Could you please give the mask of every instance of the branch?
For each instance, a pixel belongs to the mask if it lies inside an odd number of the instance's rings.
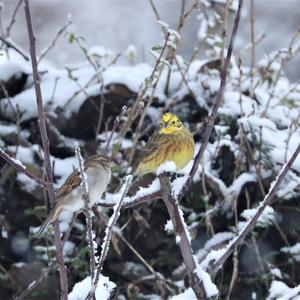
[[[18,171],[22,172],[23,173],[35,181],[44,188],[47,187],[47,183],[41,179],[36,176],[32,173],[26,169],[26,167],[20,162],[13,158],[8,154],[1,148],[0,149],[0,157],[1,157],[8,163]]]
[[[29,61],[30,60],[28,56],[17,46],[11,41],[6,38],[5,38],[1,36],[0,35],[0,40],[9,48],[11,48],[21,55],[26,61]]]
[[[80,153],[79,143],[75,142],[75,153],[78,158],[79,165],[79,169],[81,176],[81,184],[84,188],[84,192],[82,197],[84,201],[84,207],[87,225],[87,234],[89,250],[90,263],[90,267],[91,279],[93,279],[96,265],[95,251],[94,246],[92,227],[92,221],[90,211],[90,206],[89,189],[87,180],[87,176],[84,170],[83,158],[82,157]]]
[[[272,201],[279,187],[287,173],[291,168],[291,167],[298,155],[300,151],[300,143],[294,153],[290,159],[282,168],[274,182],[271,185],[269,192],[259,206],[255,215],[250,219],[246,225],[236,238],[233,239],[229,244],[224,254],[211,266],[210,271],[211,274],[214,275],[216,274],[218,270],[239,245],[244,241],[246,237],[256,224],[258,219],[261,215],[266,207],[271,204]]]
[[[44,160],[46,173],[47,185],[47,190],[51,206],[53,207],[55,198],[55,196],[53,184],[52,171],[50,159],[49,141],[46,128],[45,115],[44,116],[43,102],[39,78],[36,56],[35,39],[32,24],[30,9],[29,4],[29,0],[24,0],[24,7],[26,19],[29,40],[30,46],[30,54],[31,58],[36,97],[38,116],[39,125],[42,143],[44,154]],[[58,221],[54,221],[54,234],[56,250],[56,255],[59,266],[60,279],[61,295],[62,300],[68,300],[68,286],[66,269],[64,263],[62,243],[60,237],[60,233]]]
[[[10,36],[10,32],[16,20],[16,16],[18,12],[23,0],[19,0],[14,10],[9,24],[6,29],[6,35],[7,37]]]
[[[123,202],[122,205],[122,209],[125,209],[132,208],[139,205],[143,203],[149,203],[150,201],[154,201],[158,200],[162,198],[161,193],[162,192],[159,191],[143,196],[137,198],[132,200],[129,200],[129,198],[125,197]],[[112,208],[115,206],[117,202],[111,202],[109,203],[105,201],[105,198],[103,202],[99,202],[98,200],[97,205],[102,206],[100,207]]]
[[[159,175],[159,181],[160,179],[162,198],[167,208],[172,221],[175,233],[179,235],[179,244],[182,256],[186,267],[190,282],[190,284],[194,291],[198,299],[207,299],[206,292],[202,280],[198,276],[196,272],[196,263],[194,258],[189,236],[186,230],[184,222],[181,215],[178,207],[178,203],[172,196],[171,186],[168,177],[165,174]]]
[[[178,199],[181,199],[185,195],[191,184],[194,176],[197,170],[205,150],[208,144],[209,140],[217,115],[218,110],[220,106],[223,96],[227,77],[228,69],[232,55],[235,37],[238,29],[241,11],[242,6],[243,4],[243,0],[239,0],[238,10],[237,10],[232,31],[227,53],[223,69],[221,73],[221,80],[220,85],[212,111],[209,117],[208,121],[204,135],[204,140],[195,158],[193,166],[190,172],[189,177],[186,183],[179,194]]]
[[[38,59],[37,63],[39,64],[41,61],[49,52],[55,45],[60,36],[61,36],[72,23],[72,20],[68,20],[57,32],[55,36],[51,42],[45,49],[41,51],[40,57]]]
[[[92,281],[92,289],[86,299],[89,300],[93,298],[95,294],[103,266],[107,256],[110,244],[111,239],[113,234],[113,229],[119,217],[121,208],[126,194],[127,193],[132,181],[132,177],[130,174],[126,179],[121,196],[120,200],[114,207],[114,211],[108,222],[108,223],[107,227],[105,231],[105,235],[100,258],[97,268],[95,278],[93,283]]]

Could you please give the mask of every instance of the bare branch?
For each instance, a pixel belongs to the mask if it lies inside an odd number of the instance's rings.
[[[61,36],[72,23],[72,20],[68,20],[57,32],[55,36],[49,45],[43,50],[42,51],[40,57],[38,59],[37,63],[39,64],[44,57],[48,54],[55,45],[60,36]]]
[[[55,194],[53,184],[52,171],[50,158],[49,141],[46,128],[45,115],[44,116],[43,102],[41,90],[40,85],[39,76],[36,57],[35,40],[32,24],[30,9],[29,4],[29,0],[24,0],[24,7],[26,19],[29,40],[30,46],[30,52],[36,96],[38,115],[39,125],[43,149],[44,151],[44,160],[46,173],[47,185],[47,190],[51,206],[53,207],[55,198]],[[61,298],[64,300],[68,299],[68,286],[66,269],[64,263],[62,244],[60,237],[60,233],[58,221],[54,221],[54,232],[56,251],[56,255],[59,266],[60,280],[61,294]]]
[[[37,182],[37,183],[43,187],[47,187],[47,183],[40,178],[39,178],[29,171],[21,164],[13,158],[8,155],[1,147],[0,149],[0,156],[8,163],[18,171],[22,172],[30,178]]]
[[[16,6],[14,10],[10,21],[9,24],[6,29],[6,36],[8,37],[10,36],[10,32],[16,20],[16,16],[18,12],[23,1],[24,0],[19,0],[19,1]]]
[[[28,56],[27,57],[27,53],[26,55],[23,50],[19,48],[16,44],[11,41],[11,39],[5,38],[2,36],[0,36],[0,40],[8,47],[11,48],[21,55],[26,61],[29,61],[30,60]]]

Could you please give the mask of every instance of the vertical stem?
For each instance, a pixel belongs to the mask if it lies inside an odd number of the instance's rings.
[[[43,102],[41,90],[37,65],[35,43],[35,39],[32,24],[30,9],[29,4],[29,0],[24,0],[24,6],[28,32],[30,47],[30,51],[35,89],[37,105],[39,126],[44,154],[44,162],[46,173],[47,186],[47,190],[51,206],[53,206],[55,197],[52,174],[50,158],[49,141],[46,128],[45,115],[44,116]],[[64,264],[63,251],[62,243],[60,237],[60,233],[58,221],[54,221],[54,234],[56,250],[56,255],[59,266],[60,281],[61,293],[61,299],[68,299],[68,286],[66,269]]]
[[[194,259],[192,248],[183,223],[181,217],[178,207],[178,203],[171,195],[171,188],[169,180],[166,176],[162,174],[159,178],[161,185],[161,191],[163,200],[168,210],[169,214],[171,218],[175,233],[179,235],[179,245],[187,271],[190,283],[190,284],[196,295],[198,300],[203,300],[207,299],[206,292],[203,283],[197,275],[195,271],[196,271],[196,263]]]
[[[254,11],[254,0],[250,0],[250,17],[251,35],[251,56],[250,75],[250,86],[249,93],[250,91],[250,96],[253,97],[253,73],[255,62],[255,45],[256,47],[255,38],[255,34]]]
[[[84,192],[82,197],[84,201],[84,213],[86,218],[86,222],[87,230],[86,234],[88,242],[89,253],[90,263],[90,272],[91,278],[93,281],[95,271],[96,263],[94,244],[93,236],[92,223],[91,211],[89,193],[89,188],[87,179],[87,175],[85,172],[83,159],[81,155],[80,150],[79,144],[75,141],[75,153],[78,159],[80,175],[82,180],[81,184],[82,188],[83,186]]]

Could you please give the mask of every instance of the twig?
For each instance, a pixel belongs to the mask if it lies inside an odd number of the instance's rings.
[[[300,151],[300,143],[292,156],[288,162],[283,166],[276,179],[272,184],[268,193],[264,199],[261,203],[252,219],[249,220],[247,224],[239,234],[238,236],[231,241],[227,247],[226,252],[214,263],[210,269],[210,274],[215,275],[218,270],[239,245],[244,241],[246,237],[256,224],[258,219],[261,215],[266,207],[270,205],[281,183],[289,170],[290,170],[293,163],[297,157]]]
[[[41,51],[40,57],[38,58],[37,63],[39,64],[41,61],[49,52],[55,45],[60,36],[61,36],[72,23],[72,20],[68,20],[57,32],[55,36],[51,42],[45,49]]]
[[[182,256],[186,267],[190,282],[190,284],[194,291],[198,299],[207,299],[206,292],[202,280],[197,276],[196,272],[196,263],[193,254],[190,241],[187,233],[178,207],[178,203],[172,196],[171,186],[168,177],[164,174],[160,174],[159,178],[161,186],[162,197],[165,204],[167,208],[172,221],[175,233],[179,235],[179,244]]]
[[[226,83],[228,69],[233,49],[235,37],[238,29],[241,11],[243,4],[243,0],[239,0],[238,10],[237,10],[232,31],[229,45],[223,69],[221,73],[221,80],[220,85],[212,111],[209,117],[208,122],[204,135],[204,140],[195,158],[193,166],[190,172],[189,177],[186,183],[179,194],[178,199],[181,199],[189,188],[192,182],[194,176],[197,170],[205,150],[208,144],[209,140],[214,124],[217,114],[223,95]]]
[[[36,176],[25,168],[25,166],[24,166],[11,157],[1,148],[0,149],[0,156],[8,163],[18,171],[22,172],[30,178],[37,182],[37,183],[43,187],[47,187],[47,183],[41,179]]]
[[[249,89],[250,93],[250,96],[253,97],[253,82],[254,72],[253,72],[255,64],[255,28],[254,9],[254,0],[250,0],[250,17],[251,35],[251,45],[252,43],[251,52],[251,56],[250,75],[250,85]]]
[[[29,40],[30,46],[30,53],[32,65],[33,74],[35,89],[37,106],[38,114],[39,125],[43,148],[44,154],[44,160],[46,173],[47,185],[47,190],[51,206],[53,207],[55,198],[52,175],[50,158],[49,141],[46,128],[45,115],[44,116],[43,102],[40,85],[37,63],[36,57],[35,40],[32,24],[30,9],[29,4],[29,0],[24,0],[24,7],[26,19]],[[64,264],[63,252],[62,243],[60,239],[60,233],[58,221],[54,221],[54,234],[56,250],[56,255],[59,266],[60,279],[61,297],[64,300],[68,300],[68,288],[67,275],[66,268]]]
[[[0,39],[7,47],[11,48],[21,55],[26,61],[29,61],[30,60],[28,56],[17,46],[10,40],[8,40],[8,39],[1,36],[0,35]]]
[[[23,1],[24,0],[19,0],[19,1],[16,6],[14,10],[10,21],[9,24],[6,29],[6,36],[8,37],[10,36],[10,32],[16,20],[16,16]]]
[[[126,179],[123,190],[120,200],[114,207],[114,211],[112,215],[109,220],[107,227],[105,231],[105,236],[100,257],[99,262],[97,266],[95,278],[93,282],[92,283],[92,288],[89,294],[86,299],[88,299],[86,300],[92,299],[95,294],[100,277],[103,267],[105,261],[107,256],[110,244],[111,239],[113,234],[113,229],[119,217],[121,208],[126,194],[127,193],[132,181],[132,177],[130,174]]]
[[[135,120],[136,116],[137,118],[136,113],[139,109],[140,102],[144,97],[145,96],[147,91],[150,86],[145,82],[144,86],[138,94],[134,104],[133,105],[128,114],[128,120],[125,124],[120,133],[120,139],[123,139],[125,136],[132,123]],[[151,86],[157,84],[158,79],[156,80],[154,84],[153,83],[154,80],[158,71],[161,70],[161,62],[163,58],[163,55],[167,46],[167,42],[169,41],[170,33],[167,33],[166,37],[165,38],[164,44],[159,55],[157,59],[154,67],[151,74],[146,80],[147,81],[151,83]]]
[[[127,112],[127,106],[124,105],[122,108],[120,115],[116,117],[116,118],[113,123],[113,127],[109,137],[108,139],[105,147],[104,150],[105,154],[108,150],[108,148],[111,142],[113,135],[116,131],[118,127],[120,122]]]
[[[92,226],[92,220],[90,211],[91,207],[90,206],[89,189],[87,180],[87,176],[84,170],[84,166],[83,159],[80,152],[79,144],[75,141],[75,153],[78,159],[79,165],[79,169],[81,176],[81,180],[82,178],[81,184],[84,190],[83,196],[82,197],[84,200],[84,207],[87,225],[87,234],[89,250],[90,265],[90,269],[91,277],[93,280],[96,264],[96,262],[95,253],[93,235]]]

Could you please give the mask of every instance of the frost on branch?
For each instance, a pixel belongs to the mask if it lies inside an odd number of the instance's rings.
[[[108,279],[110,278],[103,276],[101,276],[95,293],[96,299],[97,300],[109,300],[112,295],[116,286],[117,285]],[[85,300],[89,293],[91,289],[91,279],[90,277],[86,277],[85,279],[75,284],[73,288],[71,293],[69,293],[68,298],[71,300]]]

